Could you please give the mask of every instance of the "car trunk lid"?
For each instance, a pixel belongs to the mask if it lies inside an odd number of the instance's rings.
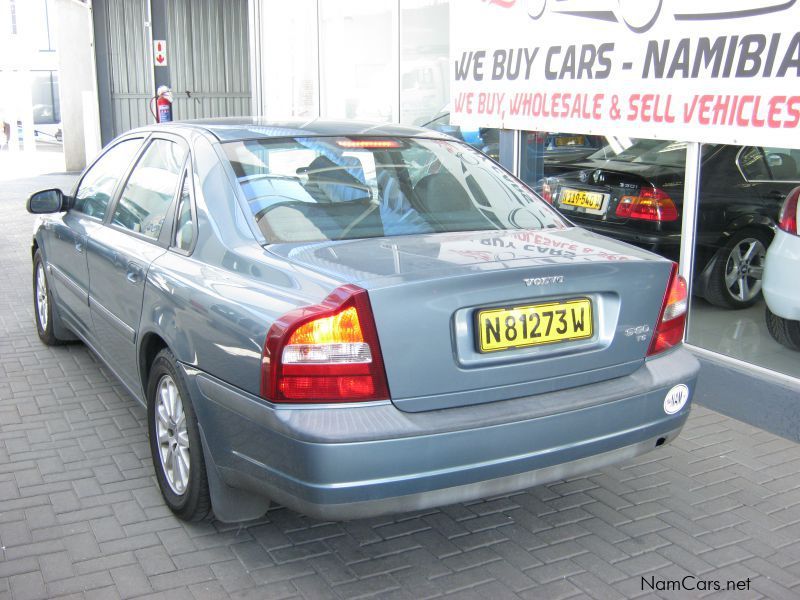
[[[275,245],[268,249],[294,262],[345,283],[355,283],[368,291],[377,327],[392,401],[403,411],[424,411],[508,399],[574,387],[629,374],[643,363],[660,310],[670,272],[670,262],[633,247],[577,228],[546,232],[510,231],[434,234],[307,244]],[[513,316],[517,320],[512,326],[506,321]],[[534,337],[536,324],[540,337]]]

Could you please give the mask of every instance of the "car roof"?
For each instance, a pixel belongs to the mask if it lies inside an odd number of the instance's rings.
[[[221,141],[293,137],[326,136],[378,136],[421,137],[450,140],[455,138],[432,130],[389,123],[379,123],[364,121],[323,119],[319,118],[302,120],[270,121],[260,117],[229,117],[181,121],[142,128],[148,130],[166,130],[172,128],[191,128],[209,133]]]

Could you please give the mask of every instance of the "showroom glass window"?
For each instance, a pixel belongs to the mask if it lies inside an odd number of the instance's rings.
[[[315,117],[319,115],[317,2],[313,0],[294,0],[290,2],[261,2],[261,71],[263,106],[265,116],[270,119],[280,119],[288,116]]]
[[[58,71],[35,71],[31,73],[32,77],[32,92],[34,124],[53,124],[61,122],[58,83]]]
[[[630,243],[677,261],[680,255],[683,188],[687,144],[681,142],[558,132],[525,132],[522,137],[520,156],[521,178],[565,215],[584,228]]]
[[[789,192],[800,184],[800,149],[722,145],[713,153],[709,153],[704,145],[701,185],[699,197],[694,269],[694,289],[687,338],[690,344],[791,376],[800,376],[800,363],[797,352],[781,344],[770,331],[769,319],[762,282],[768,270],[767,254],[774,239],[781,209]]]
[[[392,0],[373,0],[366,2],[359,0],[328,0],[319,2],[321,107],[321,116],[333,118],[362,119],[381,121],[397,121],[396,106],[398,78],[397,59],[397,2]]]
[[[440,0],[403,0],[400,4],[400,123],[407,125],[421,125],[439,113],[445,112],[449,103],[449,2]]]

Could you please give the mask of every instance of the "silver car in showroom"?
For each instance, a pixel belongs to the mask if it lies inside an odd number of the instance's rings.
[[[389,125],[328,121],[268,123],[253,119],[176,123],[133,130],[114,140],[83,174],[70,194],[48,189],[29,197],[28,210],[39,215],[32,240],[34,306],[39,337],[48,345],[80,338],[102,359],[136,399],[145,405],[155,474],[166,504],[182,519],[246,520],[263,516],[271,500],[320,519],[347,519],[414,510],[505,494],[582,473],[650,451],[676,438],[688,415],[699,364],[682,346],[687,287],[672,261],[576,227],[495,162],[464,143],[433,131]]]

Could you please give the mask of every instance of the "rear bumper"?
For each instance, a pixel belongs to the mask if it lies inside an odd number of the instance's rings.
[[[420,509],[501,494],[572,476],[641,454],[675,438],[688,416],[690,401],[674,415],[664,413],[664,398],[675,384],[685,384],[693,394],[699,364],[687,351],[680,349],[649,361],[631,375],[580,388],[476,406],[406,414],[389,403],[341,407],[276,408],[196,370],[184,368],[211,459],[226,487],[261,494],[300,512],[322,519],[349,519]],[[554,410],[560,395],[569,410]]]

